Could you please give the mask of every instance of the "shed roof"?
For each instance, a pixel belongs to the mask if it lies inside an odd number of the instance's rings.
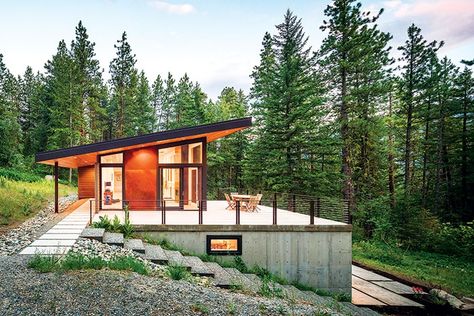
[[[98,155],[117,152],[137,148],[145,147],[201,138],[206,138],[207,142],[211,142],[215,140],[249,127],[253,124],[251,117],[244,118],[231,120],[215,123],[181,128],[159,132],[136,136],[116,139],[84,145],[50,151],[40,152],[36,154],[36,162],[44,164],[53,165],[57,162],[60,167],[75,168],[83,166],[93,165],[97,160]]]

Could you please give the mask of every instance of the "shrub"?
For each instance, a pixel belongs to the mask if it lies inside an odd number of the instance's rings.
[[[209,308],[205,305],[199,302],[194,304],[191,307],[192,311],[195,313],[208,314],[209,312]]]
[[[108,216],[106,215],[102,216],[99,216],[99,221],[97,222],[92,223],[92,227],[97,228],[103,228],[107,231],[110,231],[112,226],[112,224]]]
[[[40,176],[29,172],[22,171],[15,169],[0,168],[0,177],[16,181],[31,182],[38,182],[43,180],[44,179]]]
[[[126,256],[128,257],[118,257],[110,261],[109,262],[107,266],[111,269],[114,270],[124,270],[131,271],[144,275],[148,275],[150,272],[149,268],[145,265],[145,263],[133,257]]]
[[[186,267],[179,265],[172,264],[167,267],[167,271],[166,272],[169,277],[174,280],[176,280],[189,279],[190,275],[190,274],[186,268]]]
[[[99,257],[87,257],[81,254],[69,252],[61,262],[61,269],[66,270],[72,270],[91,269],[98,270],[103,268],[107,266],[107,262]]]
[[[266,276],[262,278],[262,281],[261,286],[258,292],[261,295],[265,297],[272,298],[274,297],[283,298],[284,296],[282,289],[276,286],[276,284],[270,277]]]
[[[445,254],[454,254],[472,259],[474,259],[474,222],[470,222],[456,226],[449,223],[441,224],[439,228],[431,233],[429,246],[428,249],[437,252]]]
[[[36,270],[42,273],[49,272],[53,271],[57,267],[60,257],[58,256],[53,255],[35,254],[32,259],[28,262],[28,267]]]

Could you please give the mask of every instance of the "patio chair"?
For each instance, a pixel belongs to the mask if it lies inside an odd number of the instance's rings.
[[[232,192],[231,191],[230,196],[237,195],[240,193],[236,192]]]
[[[228,207],[227,205],[226,210],[229,209],[234,210],[235,208],[235,202],[231,199],[227,193],[224,193],[226,200],[228,204]]]
[[[249,201],[243,205],[246,211],[250,212],[254,212],[258,211],[258,196],[251,196]]]

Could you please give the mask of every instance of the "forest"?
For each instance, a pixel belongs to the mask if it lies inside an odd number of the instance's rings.
[[[473,113],[474,95],[473,60],[451,60],[438,52],[444,44],[443,39],[426,39],[417,24],[407,25],[405,42],[399,47],[392,47],[392,35],[380,29],[377,21],[384,11],[369,12],[353,0],[335,0],[325,8],[325,21],[310,21],[315,28],[319,27],[325,37],[320,47],[310,47],[300,19],[290,9],[284,14],[281,23],[263,35],[259,62],[250,74],[253,84],[248,94],[236,87],[225,87],[216,100],[210,99],[200,85],[184,73],[180,79],[170,73],[165,77],[147,78],[144,71],[136,68],[137,59],[125,32],[115,44],[116,55],[105,70],[96,57],[94,44],[81,20],[77,25],[73,41],[60,40],[56,50],[40,72],[27,67],[23,75],[15,76],[10,73],[0,53],[0,167],[4,170],[15,168],[43,175],[51,173],[51,169],[33,163],[36,152],[92,143],[99,141],[248,116],[252,116],[254,125],[251,129],[209,144],[209,198],[215,198],[221,187],[341,198],[349,202],[350,218],[356,238],[393,241],[411,248],[470,256],[474,253],[473,211],[474,207],[474,148]],[[74,182],[76,176],[73,170],[62,170],[61,178]],[[110,80],[104,79],[107,70]]]

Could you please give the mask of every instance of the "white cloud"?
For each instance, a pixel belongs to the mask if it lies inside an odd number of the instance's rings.
[[[413,22],[422,26],[423,31],[434,39],[441,40],[445,40],[448,46],[453,46],[474,38],[474,32],[472,32],[474,25],[474,0],[413,0],[409,1],[393,0],[388,0],[384,4],[388,11],[396,20],[405,24]]]
[[[159,11],[167,12],[167,13],[183,15],[189,14],[195,11],[195,9],[193,5],[185,3],[181,4],[174,4],[166,1],[158,0],[154,0],[149,2],[150,5],[154,8]]]

